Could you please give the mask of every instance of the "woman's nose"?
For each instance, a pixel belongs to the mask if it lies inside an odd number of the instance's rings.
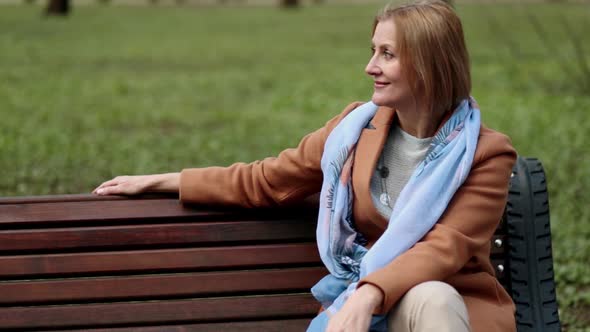
[[[375,76],[380,74],[380,70],[378,66],[376,65],[375,61],[375,57],[371,57],[365,69],[365,71],[367,74],[371,76]]]

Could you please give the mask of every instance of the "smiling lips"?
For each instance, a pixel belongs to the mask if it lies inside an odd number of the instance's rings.
[[[386,86],[391,83],[388,82],[378,81],[374,81],[374,87],[377,88],[381,88]]]

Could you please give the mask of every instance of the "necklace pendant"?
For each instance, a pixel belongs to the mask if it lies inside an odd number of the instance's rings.
[[[390,198],[390,196],[386,193],[382,193],[380,196],[380,202],[384,205],[389,206]]]
[[[389,170],[386,166],[382,166],[379,170],[379,173],[382,178],[387,178],[389,174]]]

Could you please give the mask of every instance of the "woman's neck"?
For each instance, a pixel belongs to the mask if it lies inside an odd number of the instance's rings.
[[[434,112],[425,107],[408,107],[410,108],[398,109],[396,113],[399,126],[402,130],[411,135],[418,138],[426,138],[434,136],[438,128],[443,116],[443,112]]]

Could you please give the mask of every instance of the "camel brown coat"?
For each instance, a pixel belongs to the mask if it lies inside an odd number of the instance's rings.
[[[388,265],[362,279],[359,284],[369,283],[381,289],[384,295],[384,301],[377,313],[387,313],[409,289],[422,282],[436,280],[447,282],[458,290],[466,303],[472,328],[476,332],[515,331],[514,305],[510,297],[494,276],[494,270],[490,261],[490,240],[501,219],[506,201],[508,184],[516,153],[506,136],[482,126],[470,175],[456,193],[438,222],[423,239]],[[353,103],[323,127],[304,137],[297,148],[284,150],[276,157],[250,163],[237,163],[228,167],[213,167],[183,170],[180,179],[180,198],[183,202],[236,205],[247,207],[285,205],[299,201],[320,191],[322,182],[320,163],[325,141],[331,131],[341,119],[361,103]],[[395,110],[381,106],[367,128],[362,132],[357,145],[352,174],[354,197],[353,213],[357,228],[369,241],[370,247],[387,227],[387,220],[381,216],[373,204],[370,193],[370,180],[392,123],[395,117]]]

